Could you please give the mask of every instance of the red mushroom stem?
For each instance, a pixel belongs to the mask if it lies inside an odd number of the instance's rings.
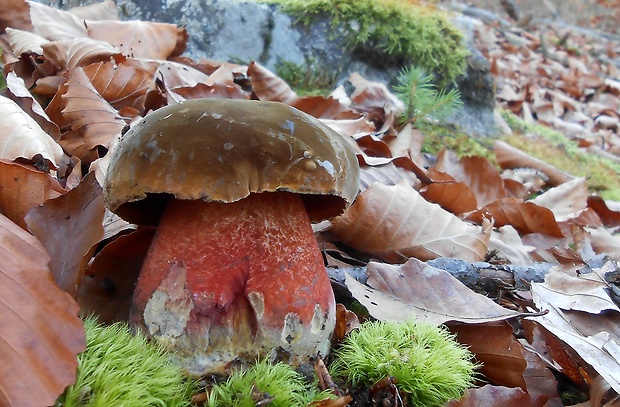
[[[265,354],[277,349],[278,357],[294,364],[306,362],[298,359],[308,355],[325,354],[329,348],[328,333],[333,330],[335,302],[320,250],[312,231],[311,224],[300,196],[285,192],[256,193],[233,203],[206,202],[199,200],[172,200],[165,210],[142,268],[135,292],[130,319],[135,326],[145,326],[151,335],[155,335],[177,349],[191,349],[187,353],[178,355],[190,372],[200,374],[206,366],[219,365],[223,368],[240,354]],[[299,343],[303,343],[303,352],[299,352]]]

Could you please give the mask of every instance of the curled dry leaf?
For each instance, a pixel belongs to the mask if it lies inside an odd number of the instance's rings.
[[[565,183],[550,189],[530,201],[540,206],[550,209],[553,213],[557,221],[560,222],[575,218],[587,208],[587,201],[589,193],[587,188],[587,184],[585,178],[576,178]]]
[[[437,162],[434,169],[448,174],[459,182],[463,182],[475,195],[478,207],[482,207],[490,203],[507,196],[502,178],[497,170],[488,160],[483,157],[475,156],[468,156],[458,159],[455,154],[443,149],[437,157]]]
[[[552,373],[536,354],[528,349],[515,339],[512,326],[505,321],[499,321],[480,324],[450,324],[449,329],[457,335],[457,340],[466,345],[475,356],[477,361],[481,362],[480,372],[492,383],[500,386],[515,387],[523,389],[534,399],[545,402],[549,399],[558,398],[557,383]]]
[[[22,228],[27,229],[26,223],[24,219],[27,213],[33,208],[43,203],[47,200],[58,196],[66,192],[58,182],[58,181],[49,174],[25,165],[0,160],[0,212]]]
[[[496,304],[490,299],[471,290],[447,272],[412,258],[403,265],[394,265],[372,262],[367,265],[367,285],[360,283],[347,273],[345,282],[351,293],[369,312],[375,318],[381,320],[405,321],[415,319],[438,325],[450,321],[475,323],[502,320],[519,316],[517,312],[506,309]]]
[[[84,162],[90,162],[97,158],[95,148],[101,146],[108,148],[115,138],[120,135],[125,123],[116,110],[108,104],[106,100],[100,95],[87,76],[82,68],[71,69],[69,79],[62,85],[57,94],[47,107],[46,111],[52,120],[57,123],[64,133],[60,142],[64,149],[70,153],[77,156]]]
[[[39,156],[43,158],[47,167],[57,169],[59,163],[63,160],[64,154],[61,147],[46,133],[42,129],[37,122],[22,110],[15,102],[3,96],[0,96],[0,152],[1,150],[0,158],[10,160],[14,160],[18,158],[23,158],[36,161],[35,156]]]
[[[616,210],[610,209],[605,201],[601,198],[597,196],[588,196],[588,207],[594,210],[602,221],[606,227],[613,227],[620,226],[620,212]]]
[[[522,235],[533,233],[538,233],[554,237],[560,238],[564,236],[552,212],[548,209],[530,202],[524,202],[519,199],[513,198],[504,198],[491,203],[474,212],[467,215],[466,219],[479,223],[483,222],[487,219],[492,219],[497,227],[508,225],[512,226]]]
[[[247,73],[251,80],[253,90],[257,97],[261,100],[282,102],[295,107],[317,118],[330,119],[334,118],[345,109],[338,100],[332,97],[314,96],[301,97],[297,95],[285,81],[254,60],[248,67]]]
[[[15,29],[8,27],[6,31],[11,49],[16,57],[18,57],[24,53],[34,53],[39,55],[43,55],[43,45],[50,41],[34,33],[27,31]]]
[[[414,257],[425,260],[441,257],[457,258],[473,262],[483,260],[486,253],[487,245],[490,236],[491,224],[486,222],[480,227],[472,225],[459,219],[439,206],[428,202],[416,191],[403,181],[393,187],[375,183],[359,195],[355,203],[344,214],[333,221],[332,232],[346,244],[358,250],[370,253],[392,262],[399,262],[410,257]]]
[[[123,55],[134,58],[153,59],[159,59],[164,60],[168,58],[180,55],[184,52],[187,44],[188,35],[185,29],[172,24],[133,20],[135,21],[85,21],[88,37],[109,43],[119,49]]]
[[[81,310],[84,314],[95,313],[104,323],[111,323],[117,321],[128,321],[129,311],[135,285],[145,256],[151,243],[155,231],[148,229],[139,229],[131,233],[120,236],[104,247],[96,256],[85,272],[81,282],[77,300]]]
[[[472,190],[463,182],[436,182],[426,186],[420,190],[421,195],[428,201],[439,205],[446,210],[456,215],[460,215],[477,209],[478,207],[476,196]]]
[[[87,263],[92,256],[96,244],[101,241],[104,232],[103,227],[104,207],[102,189],[95,179],[94,173],[89,173],[78,186],[60,197],[46,201],[43,205],[30,211],[26,218],[26,222],[31,233],[39,239],[51,257],[50,267],[55,280],[59,286],[67,292],[76,297],[83,272]]]
[[[74,383],[78,363],[76,355],[85,349],[85,336],[83,326],[77,315],[78,307],[73,299],[54,284],[48,266],[50,258],[40,243],[32,236],[0,214],[0,340],[3,344],[0,349],[0,404],[4,406],[48,406],[53,404],[65,387]]]
[[[601,227],[597,228],[585,228],[589,235],[590,244],[596,253],[605,253],[615,260],[620,262],[620,237],[616,235],[612,235],[607,229]]]
[[[578,324],[572,320],[574,312],[570,311],[565,311],[555,305],[553,297],[548,297],[549,293],[545,288],[544,283],[536,283],[531,286],[532,297],[537,307],[541,310],[547,310],[546,314],[534,319],[552,334],[561,340],[565,345],[573,350],[601,376],[613,388],[615,392],[620,393],[620,338],[617,326],[619,313],[614,311],[598,314],[595,319],[593,313],[584,323]],[[607,325],[609,318],[615,322]],[[579,312],[574,316],[579,317]]]
[[[68,70],[79,66],[83,67],[94,63],[108,61],[114,55],[119,54],[119,50],[107,43],[88,38],[76,38],[57,41],[53,41],[42,45],[43,55],[57,66],[63,70]]]
[[[395,165],[393,162],[388,162],[387,164],[374,166],[366,166],[360,168],[360,192],[365,191],[370,186],[376,182],[378,182],[384,185],[392,186],[404,181],[409,185],[415,189],[418,189],[420,185],[420,181],[413,173]]]

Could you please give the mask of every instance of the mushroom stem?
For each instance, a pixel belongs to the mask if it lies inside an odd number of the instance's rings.
[[[309,362],[308,357],[328,353],[330,337],[335,323],[335,305],[333,293],[312,228],[301,198],[295,194],[284,192],[250,194],[247,198],[231,203],[173,200],[169,203],[161,219],[155,236],[142,268],[135,292],[130,319],[134,325],[142,327],[173,350],[189,373],[198,375],[223,369],[234,360],[251,363],[257,355],[284,360],[296,365]]]

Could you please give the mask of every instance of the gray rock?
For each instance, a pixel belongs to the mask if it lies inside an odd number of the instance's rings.
[[[323,71],[333,73],[338,84],[345,82],[352,72],[356,72],[370,80],[393,84],[402,66],[402,62],[388,56],[375,47],[348,47],[344,37],[345,27],[333,31],[327,18],[315,17],[310,25],[301,24],[294,18],[282,12],[278,6],[239,0],[116,0],[121,18],[165,22],[185,26],[190,36],[186,55],[195,59],[204,58],[243,63],[255,60],[276,73],[279,62],[286,61],[299,65],[313,63]],[[474,135],[489,136],[495,134],[493,111],[495,104],[495,91],[487,60],[470,45],[472,55],[469,59],[467,72],[456,82],[465,104],[464,109],[452,118],[451,122],[462,131]],[[40,0],[46,4],[66,8],[91,3],[95,0]],[[469,45],[473,34],[473,23],[462,16],[454,20],[468,38]]]

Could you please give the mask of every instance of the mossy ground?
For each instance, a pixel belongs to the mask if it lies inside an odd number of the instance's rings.
[[[513,131],[510,135],[502,137],[501,140],[573,176],[586,178],[590,192],[596,193],[605,199],[620,200],[620,164],[611,160],[589,153],[578,147],[577,143],[567,138],[561,133],[541,125],[528,125],[510,112],[502,111],[501,114]],[[492,150],[493,139],[477,139],[461,133],[439,126],[434,126],[424,131],[424,138],[423,151],[432,154],[436,154],[444,148],[454,151],[459,157],[463,156],[476,155],[486,157],[491,163],[496,164],[495,156]]]

